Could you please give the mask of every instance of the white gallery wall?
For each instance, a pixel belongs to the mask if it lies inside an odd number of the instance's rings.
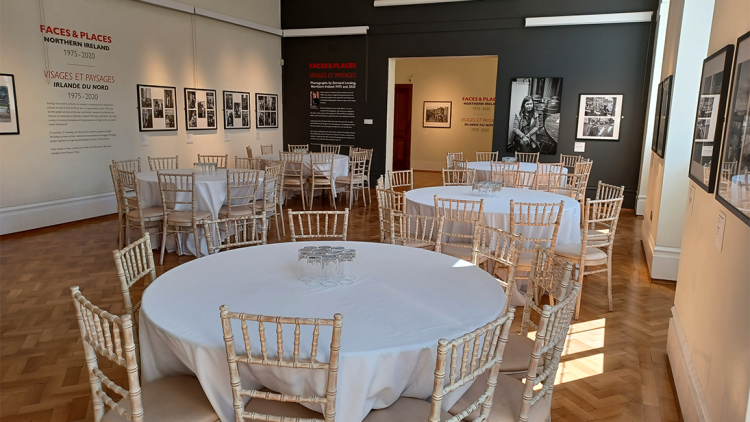
[[[281,40],[279,36],[216,20],[129,0],[3,0],[0,4],[0,73],[14,74],[21,135],[0,135],[0,233],[7,233],[115,212],[113,189],[108,167],[111,161],[140,157],[144,169],[148,169],[147,156],[179,156],[181,168],[190,168],[199,154],[228,154],[233,165],[235,155],[246,156],[245,147],[251,145],[258,154],[260,143],[281,149],[283,122],[279,121],[279,129],[256,129],[254,95],[261,92],[281,95]],[[136,84],[173,86],[177,91],[176,111],[178,131],[139,133]],[[279,1],[222,0],[218,1],[192,0],[193,5],[277,28],[280,24]],[[186,131],[183,89],[187,88],[216,89],[218,108],[217,130]],[[251,93],[251,129],[224,131],[221,116],[222,90],[246,91]],[[111,37],[110,43],[42,33],[40,25]],[[82,112],[81,122],[68,114],[62,123],[53,110],[61,107],[81,109],[92,107],[108,116],[104,119],[91,119],[91,112]],[[44,36],[108,46],[109,51],[45,42]],[[71,81],[52,78],[45,71],[85,75],[89,78],[104,77],[104,82]],[[69,88],[54,87],[54,83],[87,83],[93,87]],[[82,58],[83,52],[95,54],[95,58]],[[93,132],[83,136],[75,131]]]

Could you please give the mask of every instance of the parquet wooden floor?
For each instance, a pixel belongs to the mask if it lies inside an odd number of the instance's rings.
[[[89,385],[86,377],[83,353],[69,291],[70,286],[79,285],[86,296],[114,313],[124,312],[111,251],[116,247],[116,217],[104,217],[0,237],[0,420],[38,422],[93,421]],[[584,283],[581,316],[573,325],[553,397],[553,421],[679,421],[680,417],[666,357],[667,327],[674,296],[674,284],[654,282],[649,278],[639,236],[641,220],[630,210],[623,210],[618,229],[614,262],[614,313],[607,312],[606,278],[589,276]],[[350,218],[349,235],[350,240],[379,241],[377,205],[355,205]],[[440,173],[418,172],[415,176],[416,188],[441,184]],[[164,265],[156,267],[158,275],[194,257],[177,257],[175,253],[166,255]],[[109,368],[104,371],[117,382],[124,382],[124,371],[119,368]],[[323,205],[316,197],[316,207],[328,208],[327,200]],[[270,242],[279,241],[270,229]],[[299,201],[288,204],[299,209]]]

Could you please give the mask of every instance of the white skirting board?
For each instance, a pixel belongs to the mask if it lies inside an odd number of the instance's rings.
[[[656,246],[648,222],[644,221],[642,225],[642,241],[646,259],[648,265],[651,278],[665,280],[676,281],[677,279],[681,249],[672,247]]]
[[[636,216],[644,216],[645,214],[646,201],[647,197],[646,195],[638,195],[636,205]]]
[[[702,385],[696,371],[692,358],[677,312],[676,307],[672,307],[673,316],[670,320],[669,325],[667,344],[667,351],[682,414],[684,422],[712,422]]]
[[[113,192],[99,194],[20,206],[0,208],[0,234],[7,234],[85,219],[115,213],[117,208],[115,196]]]

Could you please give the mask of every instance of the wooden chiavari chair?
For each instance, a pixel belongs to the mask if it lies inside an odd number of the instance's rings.
[[[560,165],[569,169],[570,170],[574,170],[576,164],[581,161],[583,157],[580,155],[569,155],[561,154],[560,159]]]
[[[253,152],[251,147],[249,146],[247,146],[246,149],[247,157],[248,159],[252,159],[253,157]]]
[[[456,153],[447,153],[446,156],[446,168],[448,169],[452,169],[453,167],[453,161],[456,160],[463,160],[463,152],[458,152]]]
[[[199,226],[203,221],[211,218],[211,214],[206,211],[197,210],[195,203],[195,173],[183,174],[163,172],[157,172],[163,207],[164,225],[161,247],[160,265],[163,265],[167,237],[170,233],[175,235],[178,250],[180,254],[182,249],[180,234],[193,234],[197,257],[200,258],[200,245]],[[189,207],[189,210],[182,209]]]
[[[327,153],[340,154],[340,151],[341,145],[324,144],[320,144],[320,152]]]
[[[585,200],[586,186],[584,183],[586,176],[582,174],[577,174],[563,173],[559,175],[559,180],[557,181],[553,179],[548,179],[548,185],[547,190],[550,192],[568,196],[576,200],[581,203]]]
[[[484,261],[487,272],[491,273],[503,287],[506,294],[506,310],[510,307],[512,292],[515,287],[515,276],[520,256],[520,250],[525,235],[515,235],[500,229],[484,225],[478,222],[475,225],[474,241],[471,260],[473,264],[478,265]]]
[[[539,161],[539,156],[540,154],[538,152],[534,153],[529,153],[519,152],[515,151],[515,157],[519,163],[538,163]]]
[[[118,170],[124,170],[137,173],[141,171],[141,166],[140,157],[135,159],[125,160],[119,160],[121,161],[112,160],[112,164],[116,166]]]
[[[445,217],[444,230],[438,233],[440,239],[435,248],[435,252],[447,254],[454,257],[468,261],[472,259],[471,255],[474,241],[474,225],[482,219],[483,213],[484,199],[477,201],[462,200],[445,198],[438,198],[436,194],[434,197],[435,205],[435,218]],[[466,232],[470,234],[463,234]]]
[[[490,163],[491,167],[491,181],[502,183],[502,187],[516,187],[516,183],[520,169],[520,165],[518,162],[512,163],[500,162],[494,161]]]
[[[282,170],[283,174],[283,184],[282,184],[284,192],[291,191],[299,191],[301,195],[303,210],[306,209],[307,203],[305,193],[305,188],[307,179],[304,175],[304,162],[305,154],[294,152],[287,152],[279,151],[280,160],[283,164]]]
[[[554,253],[564,205],[564,201],[557,203],[521,203],[510,200],[510,234],[525,234],[526,238],[522,244],[520,251],[519,270],[526,271],[530,268],[535,244],[539,242],[547,249]],[[537,237],[532,237],[525,233],[520,233],[521,230],[532,231],[539,233]]]
[[[204,155],[198,154],[198,163],[211,163],[216,164],[217,168],[222,169],[226,169],[228,166],[228,154],[222,155]]]
[[[442,216],[438,217],[404,214],[390,216],[394,220],[400,220],[400,223],[395,223],[399,230],[395,234],[395,244],[411,247],[432,250],[436,250],[441,240],[440,232],[442,234],[445,218]]]
[[[336,405],[337,383],[343,316],[337,312],[332,319],[311,318],[279,317],[230,312],[227,305],[221,305],[220,312],[226,348],[235,417],[237,421],[251,420],[317,422],[334,422]],[[327,370],[326,392],[325,397],[311,396],[289,395],[263,390],[243,389],[240,374],[239,363],[250,365],[271,366],[291,370]],[[318,341],[321,327],[332,326],[332,337],[328,362],[321,362],[318,357]],[[284,325],[294,326],[294,353],[291,359],[285,357],[282,334]],[[312,337],[312,346],[309,359],[300,356],[306,348],[300,345],[300,333],[305,326],[314,327]],[[239,320],[244,341],[245,355],[239,355],[236,350],[231,320]],[[275,324],[277,349],[275,354],[267,351],[265,323]],[[248,322],[257,324],[260,343],[259,352],[252,353]],[[301,405],[301,403],[315,403],[323,405],[323,413],[313,411]],[[251,398],[245,407],[243,396]]]
[[[124,240],[126,244],[130,244],[130,237],[132,228],[140,228],[142,238],[147,232],[148,228],[148,223],[156,223],[156,226],[160,233],[163,228],[159,228],[164,219],[163,207],[142,207],[139,187],[138,182],[136,177],[136,173],[123,170],[118,170],[118,183],[120,187],[120,195],[123,200],[125,206],[124,223]]]
[[[288,211],[290,224],[291,241],[295,242],[299,239],[326,239],[346,241],[348,226],[349,209],[348,208],[343,211]],[[299,226],[299,234],[296,234],[294,222],[296,216]],[[341,228],[339,231],[339,221],[341,221]]]
[[[466,160],[454,160],[453,163],[453,169],[462,170],[468,170],[468,161]]]
[[[478,151],[474,154],[476,154],[476,160],[477,162],[484,161],[498,161],[499,152],[498,151],[490,152],[480,152]]]
[[[150,171],[154,171],[173,170],[179,169],[179,161],[178,156],[170,157],[152,157],[148,156],[147,159],[148,159]]]
[[[119,170],[115,164],[111,164],[109,167],[113,184],[114,191],[116,199],[118,222],[118,247],[122,247],[125,243],[126,220],[127,208],[119,180]]]
[[[489,401],[493,404],[486,421],[549,421],[551,417],[551,404],[556,375],[559,368],[561,355],[565,347],[576,299],[580,292],[580,283],[573,282],[566,295],[553,306],[549,305],[539,306],[532,304],[539,315],[538,325],[528,322],[536,327],[535,339],[525,355],[526,367],[522,372],[526,372],[525,383],[509,375],[503,374],[498,375],[494,394]],[[464,417],[461,411],[470,400],[464,397],[472,397],[481,392],[486,377],[482,376],[476,381],[448,412],[459,417],[454,420],[460,420]],[[498,365],[501,373],[504,365],[511,357],[513,339],[522,336],[509,335],[502,360]],[[560,284],[547,285],[551,277],[546,277],[533,287],[529,285],[526,302],[533,291],[545,288],[558,288]],[[570,265],[563,269],[563,276],[565,271],[570,271]],[[479,412],[470,413],[468,420]],[[524,338],[527,334],[526,330],[522,330]],[[540,279],[534,275],[533,280]]]
[[[376,198],[378,201],[378,211],[380,231],[380,242],[395,244],[395,235],[399,221],[398,216],[405,212],[405,197],[404,193],[391,190],[387,190],[381,187],[376,187]]]
[[[365,169],[367,158],[367,152],[361,151],[352,154],[349,163],[349,174],[346,176],[340,176],[335,179],[335,184],[344,188],[343,192],[347,193],[350,208],[352,207],[354,194],[358,191],[361,191],[363,197],[364,205],[367,205],[367,199],[365,195]]]
[[[583,186],[587,187],[589,178],[592,168],[593,164],[592,160],[583,159],[575,165],[574,174],[579,174],[583,175],[583,181],[582,179]]]
[[[537,181],[536,183],[537,175],[536,171],[524,171],[518,170],[515,185],[516,188],[527,189],[536,189]]]
[[[607,272],[608,298],[609,312],[613,311],[611,267],[615,232],[623,200],[622,198],[595,200],[586,199],[582,220],[585,230],[582,236],[582,242],[578,244],[559,244],[555,250],[555,254],[577,264],[579,268],[578,280],[582,285],[584,276],[602,272]],[[578,319],[580,308],[580,297],[576,305],[575,318]],[[589,271],[589,267],[601,267],[605,267]]]
[[[247,158],[235,156],[235,163],[234,168],[237,169],[244,169],[246,170],[253,169],[253,159],[251,158]]]
[[[260,146],[261,150],[261,155],[269,155],[273,154],[273,145],[262,145]]]
[[[385,189],[385,186],[384,179],[383,175],[380,175],[377,180],[376,185],[377,188],[380,189]]]
[[[555,163],[538,163],[537,166],[535,180],[535,190],[549,191],[550,186],[559,186],[561,182],[561,177],[564,168],[561,164]]]
[[[285,234],[285,225],[283,222],[283,214],[280,214],[279,206],[280,202],[278,198],[279,191],[279,185],[284,183],[280,180],[281,172],[281,163],[274,165],[269,165],[266,167],[262,184],[263,186],[263,202],[256,202],[254,206],[256,215],[264,214],[269,220],[273,218],[274,223],[277,236],[277,239],[281,239],[281,233]],[[281,219],[282,231],[279,230],[279,221]]]
[[[475,169],[452,169],[442,169],[443,182],[443,186],[470,186],[474,183],[476,171]]]
[[[312,209],[315,189],[328,190],[330,194],[330,202],[336,210],[335,193],[335,180],[333,176],[334,162],[334,154],[328,153],[309,153],[310,159],[311,175],[309,179],[310,185],[309,207]]]
[[[189,422],[220,421],[196,377],[187,376],[176,376],[161,379],[141,387],[132,316],[127,314],[121,317],[109,313],[94,305],[82,295],[78,286],[73,286],[71,292],[84,352],[88,378],[91,386],[94,422],[116,422],[129,420],[133,422],[145,422],[146,415],[150,421],[171,422]],[[127,388],[123,388],[111,380],[99,369],[98,356],[106,358],[116,365],[126,369]],[[102,385],[123,398],[118,400],[114,399],[104,390]],[[112,409],[105,413],[107,406]]]
[[[368,196],[368,202],[372,203],[371,197],[370,176],[372,161],[373,157],[374,149],[366,149],[360,148],[357,152],[366,152],[366,159],[364,173],[364,182]]]
[[[498,376],[498,365],[503,359],[504,351],[513,317],[514,310],[510,310],[497,319],[464,335],[452,340],[440,339],[438,343],[432,398],[431,402],[412,398],[402,397],[387,408],[371,411],[362,422],[412,422],[426,419],[431,422],[455,422],[463,420],[482,421],[494,421],[498,419],[488,419],[494,406],[492,397],[495,393],[496,380]],[[471,393],[463,394],[461,404],[454,405],[450,410],[455,416],[442,410],[442,400],[444,396],[472,382]]]
[[[394,171],[388,170],[387,172],[389,181],[389,185],[391,189],[402,187],[408,187],[407,191],[408,190],[414,190],[414,176],[413,169],[408,170]]]
[[[230,218],[251,215],[255,215],[255,209],[256,199],[258,195],[258,189],[260,181],[260,170],[236,170],[227,170],[226,174],[227,186],[227,205],[223,205],[220,209],[219,214],[219,218]]]
[[[267,236],[268,226],[265,214],[259,216],[251,215],[207,221],[204,221],[204,231],[206,235],[207,246],[209,255],[215,254],[224,249],[229,249],[256,245],[267,244]]]
[[[298,145],[289,144],[287,147],[287,151],[292,152],[296,152],[307,153],[310,151],[309,146],[309,144],[296,144]]]

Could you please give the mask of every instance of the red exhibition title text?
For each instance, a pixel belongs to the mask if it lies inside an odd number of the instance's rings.
[[[356,63],[310,63],[309,66],[310,69],[356,69],[357,65]]]
[[[40,30],[42,33],[75,38],[83,39],[92,41],[96,41],[104,43],[112,43],[112,37],[100,34],[90,33],[84,31],[72,30],[65,28],[55,27],[44,25],[40,25]]]

